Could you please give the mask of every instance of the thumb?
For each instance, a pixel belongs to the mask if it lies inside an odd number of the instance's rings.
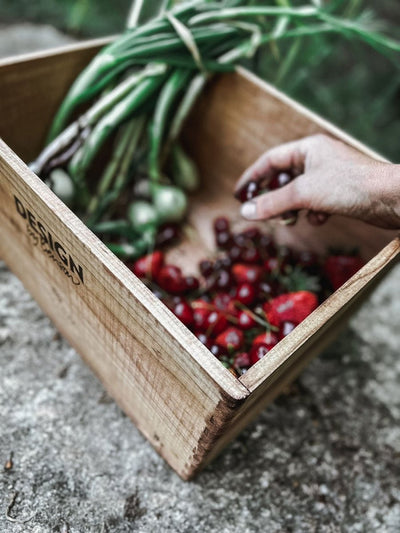
[[[241,215],[245,218],[251,220],[259,220],[276,217],[287,211],[296,210],[306,206],[301,205],[298,196],[298,192],[296,181],[300,178],[298,177],[292,182],[280,189],[262,194],[245,203],[241,207]]]

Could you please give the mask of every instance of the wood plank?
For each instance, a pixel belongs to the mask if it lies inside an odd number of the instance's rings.
[[[23,282],[26,287],[59,330],[96,373],[112,396],[172,467],[184,478],[191,476],[215,440],[215,433],[222,430],[236,408],[248,394],[247,389],[226,370],[196,338],[84,225],[2,142],[0,148],[0,224],[3,236],[0,242],[0,256]],[[71,269],[71,259],[76,267]]]

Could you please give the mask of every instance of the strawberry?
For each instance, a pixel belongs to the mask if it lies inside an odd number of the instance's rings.
[[[359,255],[332,255],[326,259],[323,269],[334,290],[336,290],[341,286],[349,279],[365,264]]]
[[[262,344],[268,346],[270,349],[278,343],[279,341],[278,336],[271,332],[267,332],[260,334],[253,339],[252,345],[253,347]]]
[[[233,276],[237,283],[256,283],[260,281],[263,273],[261,266],[253,265],[238,263],[232,266],[232,272]]]
[[[233,350],[238,350],[243,344],[244,339],[243,332],[237,328],[233,327],[229,327],[218,335],[216,338],[216,344],[226,351]]]
[[[297,325],[309,315],[318,305],[318,300],[316,295],[308,291],[299,291],[281,295],[264,304],[263,309],[270,324],[279,327],[283,322],[287,321],[295,323]]]
[[[135,261],[131,267],[132,272],[140,278],[150,277],[148,278],[156,278],[158,274],[164,263],[164,255],[161,251],[156,251],[147,255],[146,255]]]

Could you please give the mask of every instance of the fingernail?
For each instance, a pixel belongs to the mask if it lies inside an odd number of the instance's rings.
[[[257,210],[256,203],[252,201],[244,203],[241,207],[241,214],[244,218],[251,219],[257,218],[256,217]]]

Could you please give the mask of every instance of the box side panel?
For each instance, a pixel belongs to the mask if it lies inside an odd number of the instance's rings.
[[[111,394],[159,452],[182,477],[188,477],[193,469],[191,465],[193,454],[207,426],[217,433],[224,421],[248,393],[247,389],[234,378],[169,311],[83,224],[68,208],[1,143],[0,148],[0,225],[2,229],[0,255],[20,279],[63,334],[92,368]],[[215,412],[223,413],[215,423]],[[200,463],[203,456],[195,460]]]

